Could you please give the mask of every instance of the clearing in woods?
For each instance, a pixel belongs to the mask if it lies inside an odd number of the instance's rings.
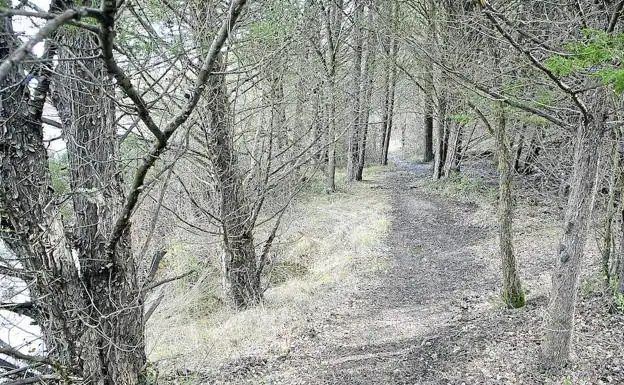
[[[378,189],[390,199],[392,224],[385,245],[385,268],[373,274],[364,274],[358,278],[356,288],[347,296],[325,306],[310,323],[315,325],[285,356],[265,358],[251,358],[224,366],[206,380],[212,383],[255,384],[503,384],[622,383],[624,376],[618,366],[618,338],[608,341],[614,334],[621,339],[622,318],[605,314],[599,300],[585,299],[579,305],[578,323],[582,332],[577,335],[576,346],[580,352],[577,363],[566,372],[556,375],[539,372],[535,355],[539,348],[542,320],[549,284],[550,258],[558,237],[557,219],[518,213],[522,220],[516,226],[516,243],[521,271],[528,294],[528,303],[525,309],[506,310],[498,299],[500,263],[497,259],[497,232],[495,224],[495,197],[484,203],[442,193],[430,187],[431,166],[394,159],[394,163],[380,179],[369,183],[369,188]],[[600,326],[591,322],[596,311],[606,319]],[[495,190],[495,179],[490,179],[490,192]],[[610,357],[610,364],[605,364],[603,357]]]

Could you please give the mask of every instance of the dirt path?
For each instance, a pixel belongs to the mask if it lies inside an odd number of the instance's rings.
[[[558,374],[540,372],[537,358],[548,286],[543,277],[550,268],[550,254],[556,234],[544,230],[551,228],[532,218],[537,214],[516,218],[525,224],[518,232],[516,240],[528,301],[525,309],[505,310],[498,297],[500,271],[496,248],[496,228],[491,207],[468,203],[426,192],[422,185],[431,173],[429,165],[415,164],[394,159],[395,167],[388,170],[383,181],[369,187],[384,189],[391,201],[391,227],[384,249],[380,251],[385,268],[374,273],[360,274],[333,295],[337,302],[321,299],[323,303],[310,318],[310,330],[294,342],[289,352],[281,357],[250,359],[220,371],[220,384],[332,384],[491,385],[572,384],[622,384],[624,380],[621,340],[624,317],[608,314],[601,297],[589,294],[582,296],[578,306],[576,348],[579,360],[566,371]],[[364,270],[371,260],[358,261]]]
[[[268,370],[260,383],[281,384],[458,384],[475,376],[462,372],[462,367],[468,365],[479,346],[487,344],[489,327],[470,317],[474,310],[483,304],[495,289],[495,280],[483,259],[470,251],[471,246],[486,238],[495,236],[491,229],[484,229],[470,225],[470,217],[476,207],[429,195],[412,185],[415,181],[430,176],[430,165],[412,164],[395,160],[397,167],[386,175],[384,187],[388,189],[392,203],[392,226],[387,244],[388,250],[388,268],[384,273],[362,280],[356,292],[342,304],[330,304],[330,316],[314,329],[305,344],[299,346],[286,361]]]

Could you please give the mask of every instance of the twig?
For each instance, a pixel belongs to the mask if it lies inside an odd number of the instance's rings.
[[[146,285],[141,288],[141,291],[148,291],[165,284],[168,283],[181,279],[195,273],[195,270],[191,270],[187,272],[174,277],[169,278],[150,284]]]

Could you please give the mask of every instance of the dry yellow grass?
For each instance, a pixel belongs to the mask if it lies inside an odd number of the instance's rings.
[[[200,371],[218,366],[245,356],[287,355],[294,340],[311,328],[324,305],[338,301],[356,284],[359,276],[371,270],[384,269],[384,262],[380,250],[390,227],[389,211],[390,203],[385,190],[372,188],[382,176],[379,168],[366,169],[367,182],[349,185],[339,184],[339,191],[330,195],[308,193],[296,202],[285,219],[273,262],[275,270],[285,266],[306,266],[303,270],[285,279],[280,285],[269,288],[265,294],[265,302],[262,306],[241,312],[235,312],[222,307],[216,302],[200,298],[218,289],[219,281],[214,269],[203,275],[198,283],[189,288],[179,284],[170,291],[160,308],[148,323],[147,346],[150,360],[158,362],[161,372],[166,373],[178,368]],[[191,261],[184,253],[185,246],[180,245],[177,264]],[[366,269],[359,269],[360,262],[366,260]],[[187,266],[176,266],[176,271],[183,271]],[[345,177],[339,174],[339,181]]]

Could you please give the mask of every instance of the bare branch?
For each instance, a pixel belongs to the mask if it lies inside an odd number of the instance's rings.
[[[34,356],[25,354],[11,347],[4,341],[0,341],[0,354],[5,354],[14,358],[25,361],[45,364],[53,366],[59,366],[51,360],[45,357],[39,356]]]
[[[189,99],[184,109],[168,124],[163,132],[164,141],[157,140],[148,154],[144,156],[143,161],[136,173],[128,196],[121,214],[114,226],[106,248],[112,253],[123,232],[127,228],[130,217],[135,207],[144,184],[146,175],[164,150],[168,140],[179,127],[185,123],[197,105],[203,92],[218,55],[234,27],[239,15],[246,4],[246,0],[234,0],[231,5],[228,17],[222,24],[220,29],[213,41],[199,73]],[[112,40],[113,30],[107,24],[103,34],[104,54],[108,64],[115,64],[112,56]],[[114,65],[111,70],[115,70]]]
[[[589,115],[587,108],[583,102],[574,91],[557,76],[539,61],[531,52],[520,45],[499,23],[494,16],[495,11],[489,4],[482,10],[485,15],[492,23],[496,29],[505,39],[511,43],[514,48],[525,55],[533,64],[537,68],[548,76],[557,86],[559,88],[569,95],[574,103],[579,109],[585,118]]]
[[[196,270],[191,270],[182,274],[156,282],[147,285],[142,287],[141,290],[142,292],[148,291],[163,285],[169,283],[186,277],[196,272],[194,271]]]
[[[156,251],[152,259],[150,267],[150,270],[147,275],[146,280],[148,282],[152,281],[154,278],[158,270],[158,268],[167,251],[163,249],[159,249],[161,250]]]
[[[37,312],[34,302],[26,302],[22,303],[0,303],[0,310],[5,310],[10,311],[14,313],[26,316],[34,319]]]
[[[59,28],[68,22],[77,18],[90,16],[94,17],[99,15],[99,10],[95,10],[87,8],[82,8],[78,9],[70,9],[56,16],[45,24],[32,38],[25,42],[19,47],[7,58],[3,62],[0,66],[0,81],[4,80],[11,70],[19,64],[29,52],[31,52],[35,45],[42,41],[49,36]]]
[[[18,16],[31,17],[38,18],[46,20],[52,20],[56,18],[58,14],[48,12],[38,11],[35,12],[31,11],[27,11],[19,9],[0,9],[0,16]],[[86,23],[75,20],[69,20],[64,23],[84,29],[96,34],[100,34],[100,28],[96,25]],[[91,10],[89,11],[93,12],[96,10]],[[80,17],[77,15],[76,19]]]
[[[621,16],[624,9],[624,0],[621,0],[617,5],[610,19],[610,21],[606,32],[611,33],[614,31],[618,21]]]

